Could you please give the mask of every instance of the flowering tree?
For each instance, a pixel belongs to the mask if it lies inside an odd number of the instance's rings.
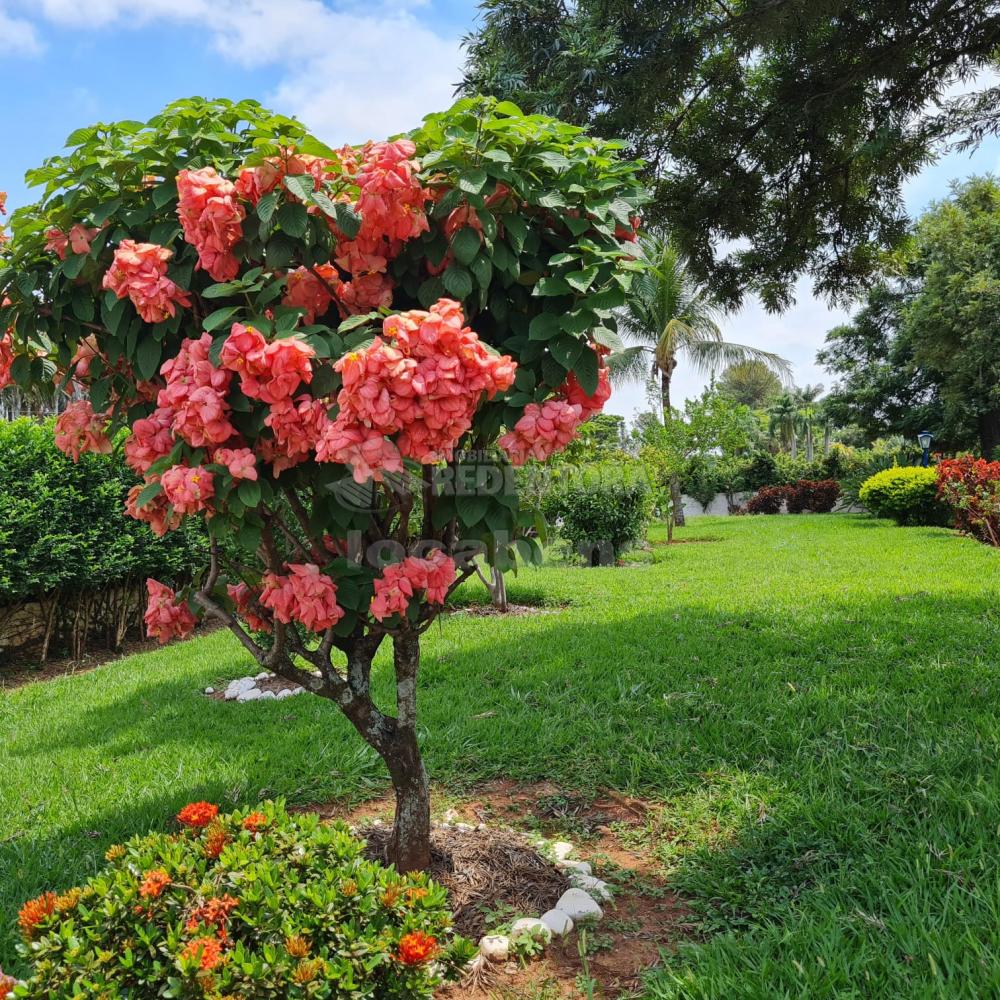
[[[12,214],[12,238],[0,258],[0,329],[9,328],[0,351],[0,382],[44,383],[86,393],[59,417],[56,441],[70,455],[111,449],[114,431],[129,427],[124,456],[142,480],[129,495],[127,511],[162,535],[190,516],[205,517],[212,542],[210,567],[201,583],[179,594],[150,579],[147,627],[160,640],[187,635],[206,612],[224,622],[261,665],[335,703],[385,761],[396,789],[393,859],[405,871],[429,862],[429,789],[415,734],[419,639],[482,555],[502,570],[538,555],[537,542],[512,540],[535,516],[519,506],[508,467],[561,450],[610,395],[603,355],[619,346],[613,316],[638,265],[631,249],[641,194],[631,164],[618,161],[614,147],[549,118],[523,116],[510,104],[467,98],[405,138],[333,150],[308,135],[296,121],[269,113],[253,102],[179,101],[146,124],[129,121],[77,130],[68,140],[71,151],[27,175],[45,190],[41,202]],[[394,648],[395,713],[376,705],[369,688],[373,657],[387,638]]]

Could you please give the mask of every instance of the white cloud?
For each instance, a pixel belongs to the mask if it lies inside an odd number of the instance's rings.
[[[6,59],[38,55],[43,51],[44,47],[33,24],[22,18],[16,18],[9,13],[0,5],[0,37],[4,42],[4,52]]]
[[[319,0],[284,0],[280,3],[253,0],[131,0],[35,0],[24,8],[55,25],[93,31],[113,27],[135,28],[159,21],[194,24],[201,38],[227,60],[245,67],[273,66],[277,70],[274,88],[264,99],[277,110],[297,116],[322,139],[334,145],[386,136],[415,126],[426,113],[446,108],[452,102],[461,60],[459,39],[440,37],[413,13],[426,6],[425,0],[389,0],[334,9]],[[16,22],[35,39],[37,34],[29,21]]]

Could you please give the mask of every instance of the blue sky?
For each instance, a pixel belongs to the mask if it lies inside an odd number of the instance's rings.
[[[64,139],[74,128],[100,120],[148,119],[173,98],[192,95],[256,98],[278,111],[297,115],[320,137],[334,145],[383,136],[412,127],[422,115],[448,106],[461,72],[460,38],[472,27],[476,14],[475,0],[374,0],[366,3],[307,0],[0,0],[0,38],[5,39],[5,134],[10,138],[0,156],[0,188],[8,191],[10,208],[29,198],[22,182],[24,171],[61,149]],[[780,316],[769,316],[755,302],[723,323],[726,338],[776,351],[794,362],[797,383],[830,382],[813,360],[827,330],[847,316],[812,296],[808,283],[800,283],[796,306]],[[947,193],[949,180],[1000,169],[1000,141],[992,140],[973,154],[945,156],[906,185],[906,204],[912,214]],[[628,416],[645,405],[641,387],[616,392],[608,409]],[[684,364],[678,371],[676,399],[697,393],[706,380]]]

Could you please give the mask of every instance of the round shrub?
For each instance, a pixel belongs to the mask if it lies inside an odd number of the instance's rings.
[[[775,515],[780,513],[786,497],[786,488],[782,486],[767,486],[759,489],[757,493],[747,501],[742,512],[748,514],[762,514]]]
[[[866,480],[859,489],[859,501],[876,517],[892,518],[902,526],[945,525],[948,519],[947,507],[937,498],[937,473],[935,469],[915,466],[899,466],[880,471]]]
[[[430,998],[440,983],[457,978],[474,953],[473,945],[453,933],[445,890],[422,874],[403,876],[362,856],[363,846],[342,823],[323,824],[315,814],[288,815],[281,804],[265,803],[253,811],[221,815],[213,804],[202,802],[186,806],[178,815],[180,833],[142,835],[107,851],[108,866],[81,887],[60,894],[48,893],[25,904],[18,919],[24,942],[18,950],[33,969],[27,982],[14,988],[14,997],[197,998],[365,998]]]
[[[622,475],[622,470],[606,470],[606,475],[588,474],[602,471],[603,467],[593,467],[550,492],[543,501],[543,510],[548,520],[560,522],[559,530],[562,538],[571,544],[589,565],[609,565],[626,550],[645,540],[652,504],[652,495],[648,483],[637,475]]]

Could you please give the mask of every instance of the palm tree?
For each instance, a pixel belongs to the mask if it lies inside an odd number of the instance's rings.
[[[670,384],[681,355],[705,373],[746,361],[760,361],[785,379],[790,373],[790,364],[778,355],[752,347],[723,340],[718,321],[722,318],[722,310],[707,291],[692,278],[687,269],[687,262],[667,237],[648,232],[640,241],[649,268],[635,277],[621,325],[624,335],[631,345],[608,361],[612,376],[620,381],[641,381],[652,375],[658,379],[664,420],[671,420]]]
[[[671,379],[682,355],[706,374],[739,362],[761,361],[786,379],[790,372],[790,364],[775,354],[745,345],[724,341],[719,324],[723,311],[706,289],[699,285],[689,273],[686,260],[667,237],[650,231],[640,238],[642,253],[649,267],[635,277],[621,324],[622,331],[630,345],[609,360],[610,375],[614,381],[643,381],[651,377],[658,381],[664,423],[668,424],[673,418],[670,393]],[[677,524],[683,524],[678,477],[674,476],[670,485]]]
[[[759,360],[750,360],[730,365],[724,370],[717,383],[720,390],[738,403],[757,409],[764,407],[782,392],[782,382],[769,365]]]
[[[769,419],[769,434],[773,440],[776,436],[783,447],[787,448],[793,458],[797,457],[798,443],[798,434],[802,424],[798,402],[795,394],[791,392],[785,392],[776,399],[768,411]]]
[[[799,411],[800,422],[805,434],[806,446],[806,460],[811,463],[814,459],[814,444],[813,427],[820,415],[820,409],[819,398],[824,390],[822,385],[808,385],[796,391],[796,399]]]

